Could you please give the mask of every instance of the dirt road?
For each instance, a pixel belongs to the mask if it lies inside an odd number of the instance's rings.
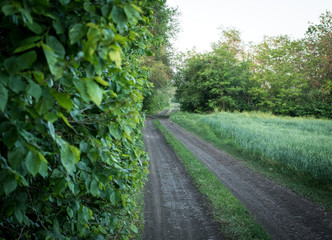
[[[240,162],[236,160],[183,129],[174,123],[166,119],[162,119],[161,123],[216,175],[220,180],[233,194],[238,199],[250,210],[255,217],[268,231],[274,239],[302,239],[300,240],[308,239],[312,240],[325,239],[332,239],[332,213],[325,212],[316,205],[285,188],[262,176],[253,172],[247,168]]]
[[[148,118],[144,132],[144,140],[150,159],[150,171],[149,180],[146,187],[145,200],[145,223],[143,239],[159,240],[168,239],[186,240],[193,239],[201,240],[208,239],[224,239],[219,232],[220,226],[214,222],[204,199],[192,183],[190,178],[185,171],[179,160],[162,136]]]

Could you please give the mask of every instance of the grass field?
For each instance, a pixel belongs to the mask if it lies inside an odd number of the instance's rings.
[[[187,172],[190,174],[199,190],[207,199],[211,205],[213,210],[213,214],[216,220],[222,225],[221,230],[226,239],[235,239],[239,240],[256,239],[267,240],[272,238],[267,232],[254,218],[248,211],[217,178],[214,174],[207,169],[185,146],[163,127],[159,121],[155,119],[154,123],[164,136],[169,145],[170,144],[181,160]]]
[[[322,120],[301,118],[277,117],[269,114],[257,113],[228,113],[224,112],[206,115],[193,114],[178,112],[170,118],[180,125],[200,136],[224,150],[243,159],[252,167],[266,175],[290,187],[294,190],[320,203],[328,209],[332,210],[332,120]]]

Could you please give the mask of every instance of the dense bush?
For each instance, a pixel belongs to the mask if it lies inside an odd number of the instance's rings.
[[[135,194],[140,188],[146,176],[146,155],[142,148],[141,129],[144,119],[140,111],[142,106],[143,91],[146,87],[146,72],[139,69],[139,60],[146,51],[152,36],[148,30],[152,16],[152,6],[164,1],[108,0],[58,0],[22,0],[12,1],[1,1],[0,46],[0,152],[1,165],[0,174],[0,238],[9,239],[128,239],[136,232],[137,210],[135,203]]]

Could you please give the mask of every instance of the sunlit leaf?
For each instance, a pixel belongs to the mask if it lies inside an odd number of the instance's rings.
[[[68,144],[64,144],[61,148],[61,162],[62,164],[68,172],[71,172],[73,169],[76,163],[79,161],[80,157],[80,151],[75,147]]]
[[[121,66],[121,60],[122,62],[121,55],[121,51],[120,47],[113,45],[110,50],[109,55],[110,59],[115,62],[117,67],[120,68]]]
[[[100,88],[97,83],[96,83],[91,79],[86,79],[85,81],[87,92],[91,100],[98,106],[101,104],[102,100],[102,98],[103,94]]]
[[[73,105],[72,101],[69,94],[63,93],[59,93],[55,91],[52,91],[52,94],[55,99],[56,99],[60,106],[67,110],[69,112],[71,109]]]
[[[82,37],[86,35],[87,31],[87,27],[84,25],[80,23],[76,23],[78,24],[73,25],[71,29],[69,30],[69,34],[70,44],[73,44],[79,41]]]

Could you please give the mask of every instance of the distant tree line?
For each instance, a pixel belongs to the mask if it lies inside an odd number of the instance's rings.
[[[222,31],[222,38],[217,42],[212,44],[212,51],[207,53],[198,53],[191,51],[182,55],[178,65],[175,78],[176,92],[176,98],[180,102],[182,110],[189,111],[203,112],[215,110],[238,111],[268,111],[278,114],[294,116],[311,116],[332,118],[332,13],[328,11],[320,16],[320,23],[309,26],[304,39],[293,40],[288,36],[265,37],[261,43],[246,48],[240,37],[240,31],[233,29],[226,29]]]
[[[153,7],[154,16],[151,22],[153,27],[150,31],[153,35],[154,41],[151,48],[151,52],[150,56],[144,56],[141,67],[148,69],[150,74],[148,78],[150,87],[145,93],[143,104],[143,110],[144,110],[150,113],[155,113],[169,107],[171,95],[170,92],[172,87],[171,80],[173,78],[174,72],[172,68],[172,59],[175,51],[174,50],[171,43],[171,39],[175,37],[179,29],[177,17],[179,13],[177,9],[165,5],[155,4],[154,9]]]

